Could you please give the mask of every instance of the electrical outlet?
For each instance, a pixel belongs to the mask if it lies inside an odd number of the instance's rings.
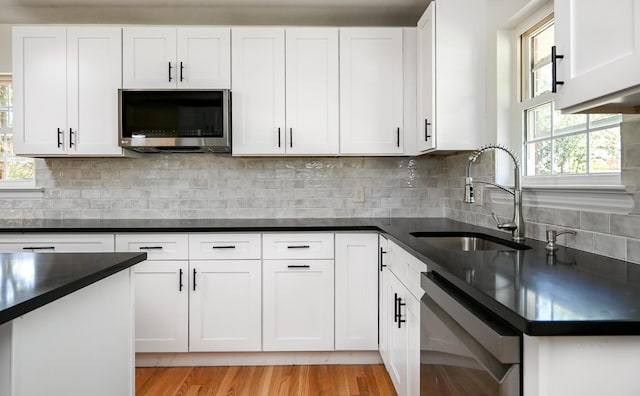
[[[365,201],[364,190],[363,186],[354,186],[353,193],[353,202],[358,203],[362,203]]]

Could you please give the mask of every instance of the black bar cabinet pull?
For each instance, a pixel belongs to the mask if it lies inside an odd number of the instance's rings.
[[[289,249],[305,249],[310,248],[310,245],[291,245],[286,247]]]
[[[179,291],[181,292],[183,289],[183,271],[180,267],[179,272]]]
[[[556,51],[556,47],[555,45],[551,47],[551,48],[552,74],[552,87],[551,92],[556,94],[557,90],[557,85],[563,85],[565,81],[558,81],[557,78],[557,59],[563,59],[565,55],[557,55]]]
[[[397,147],[400,147],[400,129],[398,126],[397,131]]]
[[[172,80],[172,67],[171,62],[168,62],[168,81],[171,82]]]
[[[383,255],[387,253],[381,246],[380,251],[380,272],[382,272],[384,267],[388,267],[387,266],[383,261],[384,257],[385,256]]]
[[[161,250],[164,248],[161,246],[142,246],[138,248],[140,249],[138,250]]]
[[[428,127],[432,125],[430,124],[432,123],[428,122],[428,119],[425,119],[425,142],[432,136],[428,134]]]
[[[183,68],[184,70],[183,62],[180,62],[180,82],[184,81],[183,80]]]
[[[58,132],[57,139],[57,144],[58,148],[62,147],[63,143],[62,144],[62,139],[63,131],[59,128],[57,128],[57,134]]]
[[[55,246],[50,246],[34,247],[26,246],[28,247],[23,247],[23,250],[55,250]]]
[[[290,146],[291,148],[293,147],[292,138],[293,140],[292,135],[292,128],[290,128]]]
[[[310,265],[288,265],[287,268],[310,268]]]
[[[398,317],[398,298],[397,293],[394,293],[394,323],[397,323]]]
[[[234,245],[226,245],[222,246],[212,246],[213,249],[234,249],[237,247]]]
[[[278,128],[278,147],[281,147],[281,128]]]
[[[197,290],[196,289],[196,278],[197,272],[195,268],[193,270],[193,291]]]
[[[72,128],[69,128],[69,147],[71,148],[73,147],[75,143],[74,144],[73,138],[75,134],[75,132],[73,132]]]
[[[398,328],[401,328],[401,324],[406,322],[406,320],[404,319],[402,319],[402,306],[404,306],[407,304],[402,302],[402,298],[398,298],[398,309],[397,318]]]

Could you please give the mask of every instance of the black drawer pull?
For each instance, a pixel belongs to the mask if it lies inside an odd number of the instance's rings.
[[[142,246],[138,248],[140,249],[138,250],[161,250],[164,248],[161,246]]]
[[[197,272],[195,268],[193,270],[193,291],[197,290],[196,289],[196,280]]]
[[[291,245],[286,247],[289,249],[306,249],[311,247],[308,245]]]
[[[397,318],[398,328],[401,328],[401,324],[406,322],[406,320],[404,319],[402,319],[402,307],[406,305],[407,304],[402,302],[402,298],[398,298],[398,307]]]
[[[310,268],[310,265],[289,265],[286,267],[291,268]]]
[[[385,265],[384,262],[384,255],[387,253],[381,246],[380,251],[380,272],[382,272],[384,267],[387,267],[386,263]]]
[[[397,293],[394,293],[394,323],[397,323],[398,317],[398,298]]]
[[[21,249],[26,250],[55,250],[55,246],[44,246],[40,247],[24,247]]]
[[[213,249],[234,249],[237,247],[234,245],[226,245],[222,246],[212,246]]]
[[[180,267],[179,272],[179,291],[181,292],[183,289],[183,271]]]

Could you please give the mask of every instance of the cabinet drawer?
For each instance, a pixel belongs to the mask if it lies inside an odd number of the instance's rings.
[[[118,234],[116,237],[116,252],[147,252],[147,260],[165,260],[188,259],[188,234]]]
[[[5,252],[114,252],[114,238],[112,234],[14,234],[0,236],[0,251]]]
[[[297,234],[263,234],[263,259],[334,259],[334,235],[331,233],[299,233]]]
[[[261,259],[261,234],[189,234],[189,255],[190,259]]]

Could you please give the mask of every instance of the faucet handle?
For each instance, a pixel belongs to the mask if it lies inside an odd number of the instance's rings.
[[[517,229],[519,227],[513,222],[514,221],[510,222],[501,223],[497,217],[493,211],[491,214],[493,218],[496,223],[498,229],[504,230],[511,231],[511,232]]]

